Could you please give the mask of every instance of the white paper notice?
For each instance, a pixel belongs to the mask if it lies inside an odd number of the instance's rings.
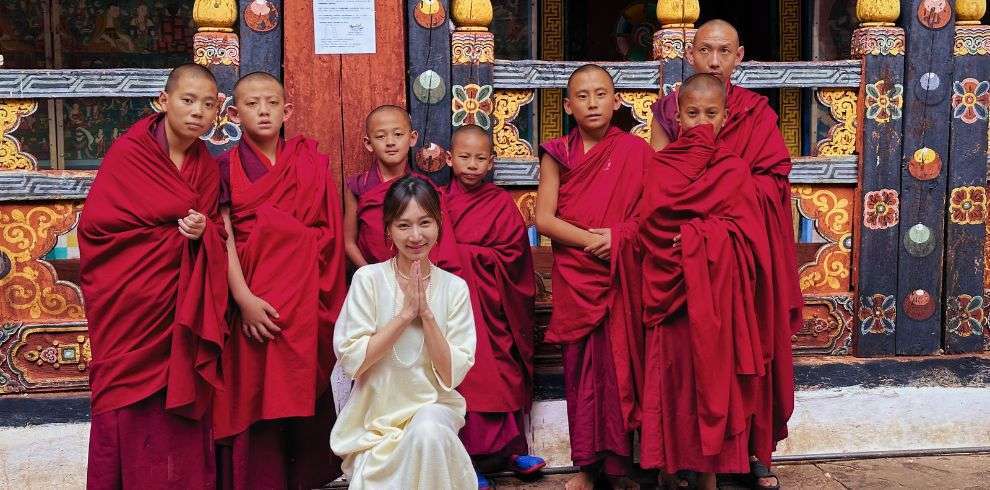
[[[375,12],[375,0],[313,0],[315,47],[316,54],[342,54],[375,53],[376,49]]]

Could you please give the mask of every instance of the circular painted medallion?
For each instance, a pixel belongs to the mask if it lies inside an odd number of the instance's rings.
[[[277,6],[269,0],[254,0],[244,8],[242,16],[246,25],[252,30],[260,33],[272,31],[278,26],[279,18],[279,12]]]
[[[451,159],[450,152],[435,143],[430,143],[429,145],[421,149],[416,152],[416,163],[419,169],[425,172],[430,173],[436,172],[442,169],[450,163]]]
[[[426,29],[431,29],[442,25],[446,20],[446,13],[440,0],[419,0],[414,10],[414,17],[418,25]]]
[[[904,245],[909,254],[916,257],[926,257],[934,251],[935,247],[934,235],[931,229],[924,224],[918,223],[910,228],[904,237]]]
[[[416,98],[421,102],[425,104],[432,105],[441,102],[446,94],[446,88],[443,80],[439,74],[432,70],[426,70],[413,80],[413,92]]]
[[[914,152],[908,166],[909,173],[914,177],[919,180],[925,181],[934,179],[939,176],[942,168],[942,162],[937,152],[927,147],[923,147]]]
[[[937,74],[932,72],[924,73],[920,78],[920,84],[923,89],[927,91],[932,91],[937,90],[940,86],[940,78]]]
[[[948,0],[922,0],[919,6],[918,13],[919,22],[928,29],[935,30],[944,28],[948,23],[951,18],[952,13]]]
[[[919,289],[909,294],[905,299],[903,307],[908,317],[918,321],[921,321],[931,317],[935,310],[935,302],[927,291]]]

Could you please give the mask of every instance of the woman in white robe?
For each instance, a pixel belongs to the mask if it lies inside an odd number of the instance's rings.
[[[382,263],[367,265],[356,272],[334,331],[334,346],[340,367],[355,383],[331,433],[331,447],[343,460],[343,471],[348,477],[351,489],[477,489],[477,481],[470,457],[457,436],[465,421],[466,403],[455,389],[474,363],[475,329],[468,287],[462,279],[430,264],[428,256],[440,233],[440,200],[432,186],[418,177],[406,177],[392,185],[384,203],[385,230],[397,249],[397,257]]]

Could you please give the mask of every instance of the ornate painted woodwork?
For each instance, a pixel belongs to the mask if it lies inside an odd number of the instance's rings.
[[[857,224],[858,261],[857,292],[858,315],[853,333],[854,352],[862,356],[892,355],[895,351],[895,331],[898,320],[897,288],[898,254],[900,239],[900,196],[904,85],[905,41],[903,28],[893,26],[899,7],[898,2],[892,2],[896,7],[860,1],[857,7],[862,25],[853,34],[851,50],[853,56],[863,60],[863,79],[858,92],[863,99],[859,118],[862,133],[859,145],[859,173],[860,183],[857,207],[860,218]]]
[[[895,336],[895,352],[900,355],[931,355],[942,350],[943,292],[947,182],[946,162],[950,157],[951,95],[953,82],[952,65],[944,62],[952,57],[955,29],[953,19],[941,16],[950,8],[947,1],[913,0],[903,2],[902,23],[905,30],[906,46],[924,46],[924,49],[908,49],[905,58],[902,163],[899,199],[900,243],[898,258],[898,285],[896,299],[898,306],[917,305],[912,300],[918,292],[926,294],[933,307],[930,315],[906,313],[897,317]]]
[[[963,353],[983,351],[990,333],[986,327],[986,297],[983,286],[985,264],[983,259],[988,209],[986,152],[988,143],[983,136],[988,130],[988,114],[990,110],[990,54],[954,49],[958,46],[976,45],[971,40],[988,34],[986,27],[978,24],[986,9],[986,1],[960,1],[956,3],[957,15],[953,53],[955,65],[951,97],[950,150],[947,181],[948,201],[946,232],[945,271],[945,320],[943,333],[945,350],[951,353]]]
[[[406,2],[406,26],[409,46],[416,46],[409,50],[407,77],[407,95],[408,107],[413,126],[420,134],[414,153],[416,167],[441,183],[449,179],[447,162],[449,158],[450,137],[452,128],[451,121],[452,57],[467,51],[463,42],[456,37],[452,39],[450,16],[451,4],[446,0]]]

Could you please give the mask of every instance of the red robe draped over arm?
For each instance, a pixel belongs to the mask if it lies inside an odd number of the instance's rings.
[[[612,234],[611,261],[603,261],[579,248],[553,243],[554,262],[552,272],[553,310],[546,338],[548,342],[571,343],[585,338],[603,323],[610,340],[624,422],[628,431],[638,426],[638,387],[642,381],[642,332],[638,261],[636,253],[635,236],[638,225],[636,213],[643,186],[643,173],[654,152],[643,139],[612,127],[600,141],[586,153],[577,128],[566,136],[549,141],[540,147],[560,165],[557,217],[582,229],[609,228]]]
[[[790,337],[802,327],[803,296],[800,289],[791,204],[791,190],[788,178],[792,165],[788,150],[777,126],[778,117],[765,97],[739,86],[730,86],[727,101],[728,117],[718,139],[748,164],[757,189],[765,230],[772,253],[765,263],[758,264],[772,276],[772,287],[760,288],[758,293],[765,308],[757,313],[762,326],[761,334],[766,362],[771,364],[772,375],[767,378],[766,397],[756,419],[757,433],[767,435],[754,437],[752,451],[764,461],[768,461],[776,443],[787,437],[787,422],[793,412],[794,400],[793,365]],[[654,115],[662,127],[680,132],[676,120],[676,93],[671,93],[653,105]],[[668,134],[674,140],[678,134]]]
[[[532,255],[523,220],[510,195],[489,182],[468,191],[456,179],[449,185],[447,206],[464,266],[473,278],[478,308],[475,315],[478,344],[475,365],[457,390],[465,396],[470,411],[493,412],[511,412],[529,409],[532,395],[535,280]]]
[[[230,151],[231,220],[239,260],[249,289],[280,312],[276,323],[282,330],[273,341],[258,343],[241,332],[239,314],[235,308],[231,323],[238,330],[230,337],[223,356],[224,388],[217,393],[215,412],[215,436],[222,438],[242,432],[256,421],[313,416],[317,399],[329,386],[330,370],[334,362],[332,351],[333,324],[339,313],[345,294],[342,219],[339,196],[330,170],[328,157],[318,152],[316,141],[299,136],[285,142],[274,165],[264,176],[252,183],[243,170],[241,151],[253,151],[246,143]]]
[[[82,281],[93,355],[90,371],[93,413],[97,414],[131,405],[165,388],[165,407],[170,413],[200,419],[210,404],[213,388],[220,384],[218,356],[228,330],[224,317],[227,300],[225,233],[217,211],[219,184],[216,162],[209,154],[203,142],[197,140],[188,150],[180,172],[152,133],[153,124],[166,124],[160,114],[141,119],[112,145],[102,163],[84,207],[78,230]],[[200,240],[190,240],[179,234],[177,220],[185,216],[190,208],[207,215],[207,226]]]
[[[644,261],[644,321],[648,329],[647,364],[648,368],[644,411],[643,460],[647,466],[706,471],[740,471],[748,467],[747,441],[742,439],[743,453],[727,466],[701,467],[691,457],[718,457],[725,441],[745,433],[760,393],[752,379],[766,374],[760,324],[757,313],[766,307],[757,296],[758,285],[764,285],[770,277],[758,266],[770,258],[756,186],[746,163],[724,147],[717,146],[711,125],[702,125],[688,131],[657,154],[646,180],[654,184],[645,189],[641,210],[643,222],[640,231]],[[670,346],[658,345],[666,342],[684,343],[675,348],[689,351],[691,370],[677,370],[677,360],[662,359]],[[680,247],[672,247],[675,236],[680,235]],[[673,332],[687,331],[687,338],[679,338]],[[681,386],[694,386],[685,393]],[[694,421],[696,429],[685,423]],[[697,446],[691,443],[700,435]]]

